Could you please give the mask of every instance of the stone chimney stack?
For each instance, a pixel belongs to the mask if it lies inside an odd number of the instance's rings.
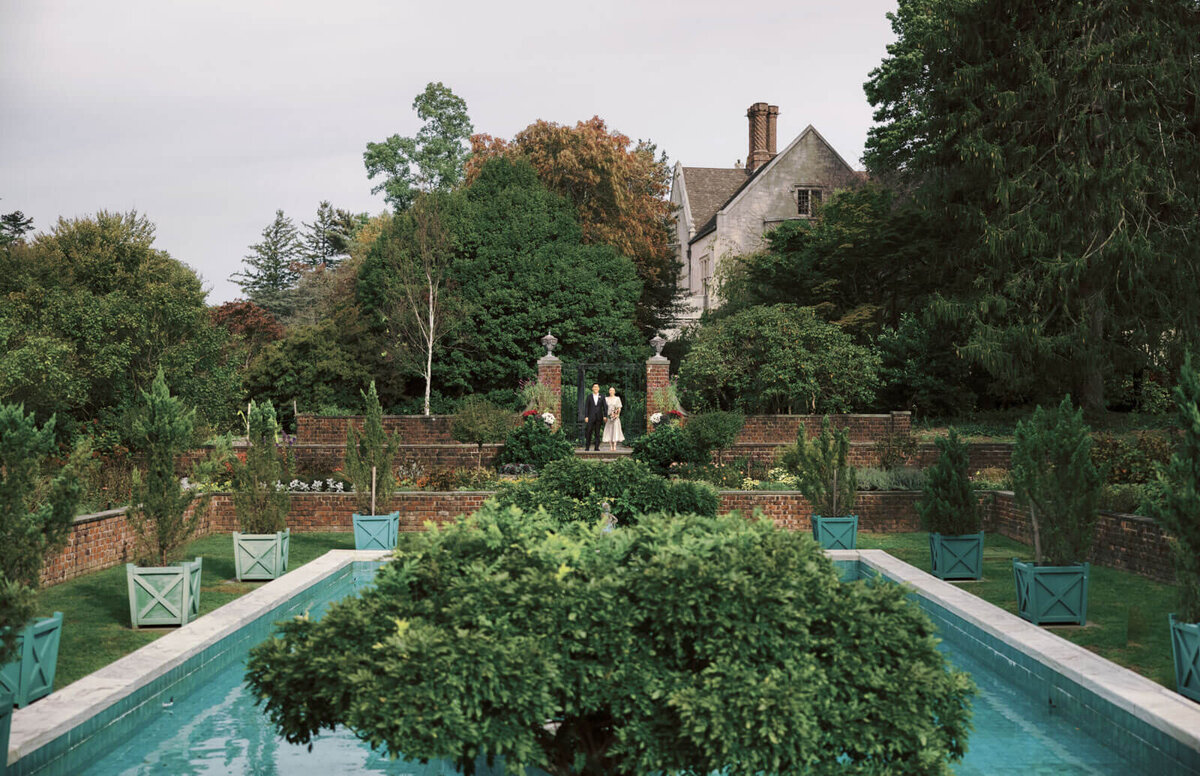
[[[746,165],[747,173],[751,174],[777,154],[777,118],[779,111],[778,107],[762,102],[751,105],[747,112],[749,123],[749,152]]]

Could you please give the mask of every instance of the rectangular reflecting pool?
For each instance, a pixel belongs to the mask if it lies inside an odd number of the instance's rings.
[[[153,774],[253,774],[260,776],[306,772],[329,774],[452,774],[456,770],[446,762],[421,763],[387,759],[345,730],[320,735],[309,747],[289,745],[274,733],[243,681],[247,651],[270,634],[275,621],[306,611],[318,617],[327,605],[369,584],[380,563],[351,559],[256,615],[245,614],[243,623],[117,701],[17,760],[9,773],[107,776]],[[957,774],[1101,774],[1108,775],[1193,773],[1200,760],[1187,741],[1154,741],[1154,728],[1134,715],[1124,720],[1118,703],[1105,710],[1083,687],[1070,691],[1072,679],[1049,683],[1035,661],[1012,654],[1005,644],[954,612],[954,605],[923,599],[918,589],[913,593],[938,625],[944,637],[942,646],[952,663],[971,674],[981,691],[974,701],[974,727],[965,761],[954,768]],[[899,560],[857,554],[836,560],[844,579],[905,573]],[[480,774],[492,773],[481,763]]]

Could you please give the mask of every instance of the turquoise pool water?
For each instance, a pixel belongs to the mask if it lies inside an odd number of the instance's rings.
[[[306,747],[289,745],[273,733],[243,683],[243,661],[250,646],[262,637],[256,635],[194,673],[179,689],[181,694],[158,701],[130,738],[93,761],[81,772],[93,776],[248,774],[270,776],[309,772],[325,775],[389,774],[394,776],[452,774],[455,769],[443,762],[420,763],[388,760],[343,730],[317,738],[310,753]],[[1035,704],[1027,694],[1006,685],[997,675],[949,642],[943,645],[952,662],[972,674],[981,691],[975,702],[975,728],[967,758],[955,770],[961,776],[1054,774],[1060,776],[1087,774],[1121,776],[1137,773],[1138,769],[1099,741]],[[309,603],[317,616],[328,602],[340,598],[368,580],[361,573],[356,578],[325,584]],[[483,766],[479,772],[486,776],[492,772]]]

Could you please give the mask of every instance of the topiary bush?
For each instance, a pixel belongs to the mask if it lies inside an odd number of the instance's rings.
[[[246,682],[276,729],[291,743],[305,744],[323,730],[344,726],[382,752],[411,759],[448,759],[462,772],[471,773],[478,757],[501,758],[509,774],[536,768],[555,776],[684,773],[942,774],[965,754],[973,682],[939,651],[936,628],[902,586],[884,582],[841,584],[829,558],[805,535],[739,516],[655,518],[607,533],[489,504],[472,517],[435,531],[402,534],[397,563],[384,564],[370,587],[331,606],[322,618],[296,617],[280,623],[275,636],[251,650]]]
[[[951,428],[947,437],[937,439],[935,443],[940,453],[938,460],[927,472],[921,499],[915,505],[925,531],[951,536],[955,536],[978,533],[980,529],[980,513],[978,501],[968,475],[969,461],[968,445],[960,438],[956,429]]]
[[[1018,423],[1015,433],[1016,440],[1012,456],[1012,477],[1017,504],[1030,510],[1036,562],[1064,565],[1086,561],[1093,543],[1102,476],[1091,458],[1093,440],[1083,419],[1082,409],[1074,409],[1068,394],[1056,408],[1047,410],[1038,405],[1031,419]]]
[[[525,417],[521,424],[509,432],[495,463],[498,468],[508,464],[525,464],[539,471],[552,462],[574,457],[574,446],[561,430],[553,430],[537,415],[530,415]]]

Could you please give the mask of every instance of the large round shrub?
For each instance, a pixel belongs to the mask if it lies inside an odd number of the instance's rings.
[[[345,726],[371,745],[411,760],[445,758],[469,774],[480,757],[501,758],[508,774],[535,766],[555,776],[661,773],[800,774],[944,774],[965,750],[973,685],[938,651],[935,627],[902,586],[886,582],[840,583],[832,564],[808,536],[737,516],[656,518],[608,534],[573,525],[557,531],[549,518],[488,506],[470,518],[438,531],[403,534],[399,561],[383,566],[371,588],[332,605],[321,620],[299,616],[281,624],[278,635],[252,650],[247,681],[275,727],[292,743],[307,743],[321,730]]]
[[[680,384],[692,409],[734,409],[749,413],[843,413],[866,407],[874,402],[880,358],[873,349],[856,344],[839,327],[819,319],[812,308],[783,304],[753,307],[705,325],[698,329],[692,348],[680,366]]]
[[[572,457],[548,464],[536,480],[502,484],[495,497],[500,506],[516,506],[527,512],[543,509],[561,524],[576,522],[595,523],[601,518],[603,503],[608,503],[612,514],[622,526],[636,523],[643,515],[657,513],[693,513],[711,516],[716,514],[720,502],[715,489],[703,483],[672,482],[656,474],[644,463],[629,459],[604,462]]]

